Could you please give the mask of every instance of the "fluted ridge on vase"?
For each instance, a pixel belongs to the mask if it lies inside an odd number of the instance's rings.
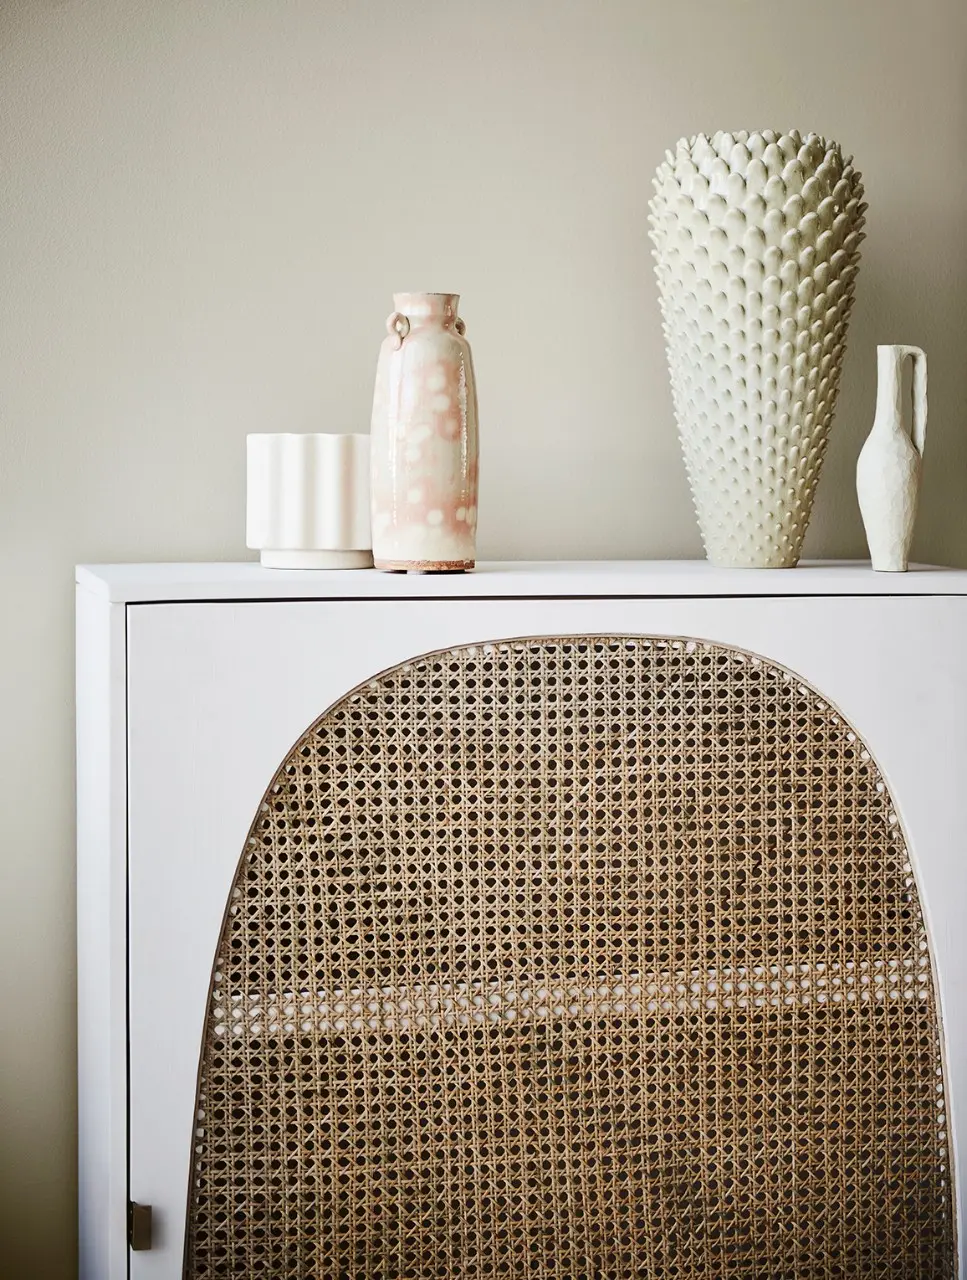
[[[681,140],[656,171],[650,221],[674,406],[692,494],[708,558],[715,564],[737,567],[792,567],[798,562],[835,410],[867,206],[860,174],[838,144],[815,134],[765,132],[718,132]]]

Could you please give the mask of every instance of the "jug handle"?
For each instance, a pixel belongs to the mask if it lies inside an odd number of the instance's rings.
[[[404,338],[409,334],[410,326],[408,318],[399,312],[394,312],[387,318],[386,327],[392,340],[391,345],[395,350],[400,349]]]
[[[910,356],[913,363],[913,377],[912,396],[913,400],[912,441],[918,453],[922,457],[924,448],[927,418],[927,369],[926,356],[923,350],[917,347],[905,345],[900,347],[901,357]]]

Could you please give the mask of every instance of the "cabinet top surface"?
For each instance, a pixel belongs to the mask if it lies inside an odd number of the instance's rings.
[[[967,596],[967,571],[936,566],[915,565],[906,573],[874,573],[866,561],[803,561],[796,570],[719,569],[703,561],[667,560],[663,561],[529,561],[481,562],[474,572],[462,574],[394,574],[371,570],[327,571],[265,569],[257,562],[109,564],[77,566],[77,586],[108,602],[123,604],[197,601],[395,599],[453,599],[531,597],[601,597],[606,598],[852,596]]]

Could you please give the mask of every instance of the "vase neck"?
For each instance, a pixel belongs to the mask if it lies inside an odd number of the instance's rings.
[[[877,400],[875,424],[885,430],[891,430],[898,424],[902,424],[902,348],[887,345],[877,347],[878,369]]]
[[[447,293],[426,293],[413,292],[393,294],[395,310],[407,318],[413,327],[422,324],[435,324],[447,327],[452,326],[458,318],[459,295]]]

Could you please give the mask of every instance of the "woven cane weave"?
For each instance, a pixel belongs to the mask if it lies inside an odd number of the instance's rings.
[[[189,1280],[347,1280],[521,1277],[568,1280],[881,1277],[900,1280],[954,1276],[952,1201],[939,1030],[927,942],[915,885],[891,799],[865,746],[818,693],[764,660],[701,641],[570,637],[488,644],[418,658],[356,690],[318,720],[291,751],[265,797],[241,860],[218,950],[202,1054],[186,1255]]]

